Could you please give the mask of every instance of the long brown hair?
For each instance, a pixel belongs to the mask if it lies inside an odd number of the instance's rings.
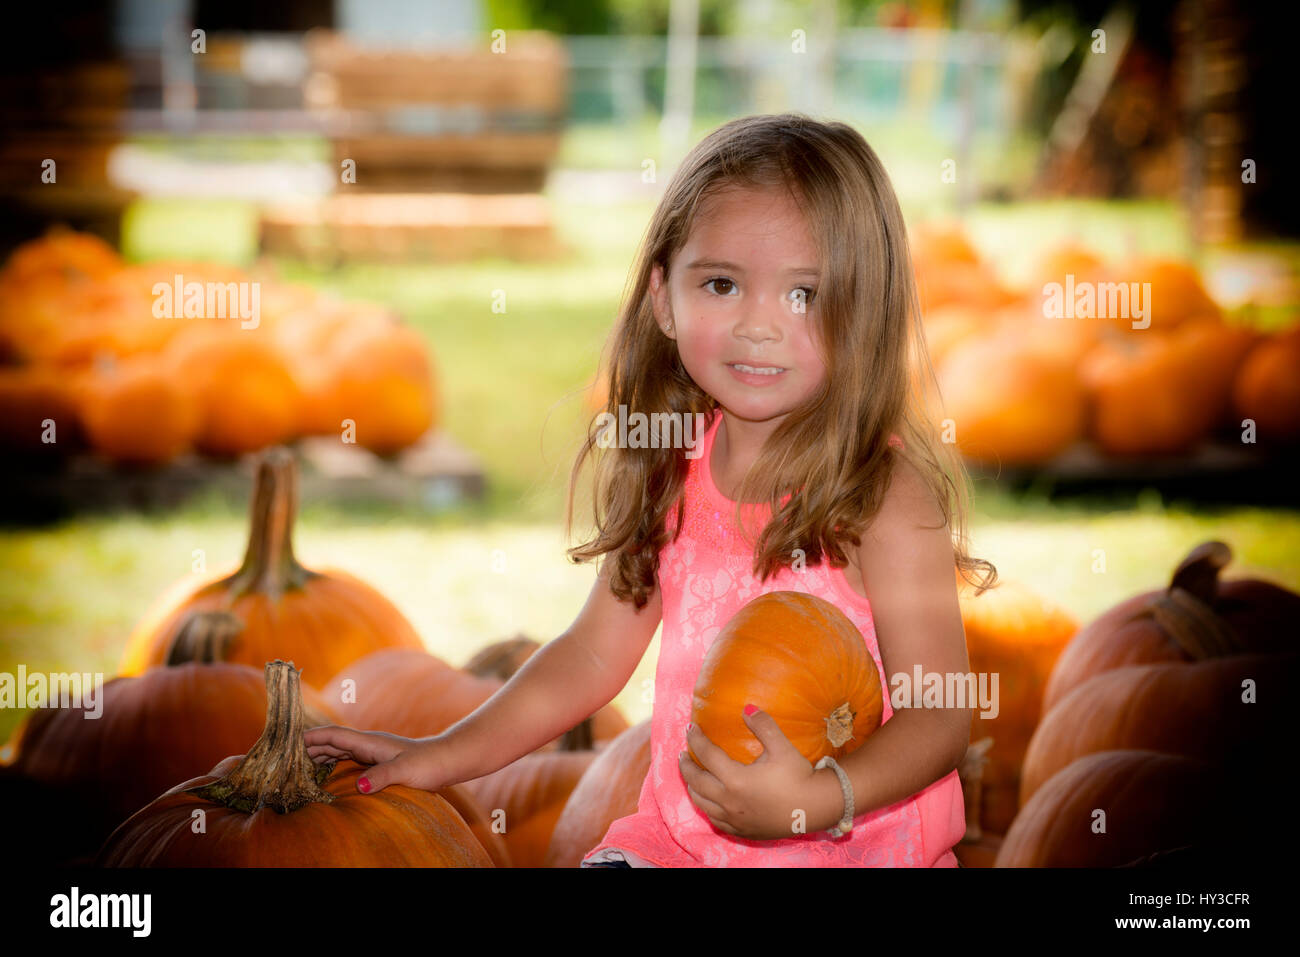
[[[926,349],[903,217],[888,177],[877,155],[857,131],[841,122],[822,123],[800,113],[748,116],[724,124],[700,141],[679,165],[654,213],[638,253],[602,370],[608,384],[605,411],[616,416],[620,404],[631,412],[714,415],[718,403],[696,385],[683,366],[674,341],[657,325],[649,293],[652,266],[660,264],[667,282],[670,261],[685,244],[703,201],[721,188],[785,186],[791,190],[807,217],[824,266],[817,294],[820,340],[827,372],[821,390],[790,413],[767,440],[738,491],[735,521],[755,547],[753,574],[761,580],[792,564],[800,548],[808,565],[846,566],[845,541],[860,546],[858,534],[878,511],[897,454],[917,466],[940,505],[953,537],[955,564],[961,576],[975,585],[974,570],[982,570],[981,591],[996,582],[995,566],[968,554],[965,522],[968,476],[958,453],[940,438],[931,410],[938,408],[938,387]],[[566,531],[572,531],[574,494],[587,456],[595,459],[592,505],[597,535],[567,553],[577,563],[613,553],[609,584],[615,596],[643,608],[655,585],[659,550],[680,532],[684,510],[678,506],[671,538],[664,523],[681,500],[690,461],[684,448],[609,448],[596,455],[600,434],[595,417],[571,471],[566,512]],[[770,502],[772,517],[756,540],[742,525],[741,502]],[[901,452],[887,444],[891,432],[903,439]]]

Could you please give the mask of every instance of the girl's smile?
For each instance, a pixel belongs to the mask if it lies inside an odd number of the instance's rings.
[[[760,387],[765,387],[775,384],[779,378],[788,370],[774,366],[753,365],[738,363],[729,363],[728,366],[737,379],[749,385]]]

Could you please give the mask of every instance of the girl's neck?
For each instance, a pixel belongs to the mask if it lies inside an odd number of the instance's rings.
[[[750,422],[738,419],[722,411],[722,419],[715,434],[710,457],[710,473],[715,487],[728,499],[737,500],[740,482],[759,454],[768,437],[773,433],[783,419],[779,418],[763,422]]]

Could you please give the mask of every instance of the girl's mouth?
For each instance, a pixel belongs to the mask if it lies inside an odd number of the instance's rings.
[[[782,367],[772,366],[756,366],[738,362],[728,363],[728,366],[736,377],[747,384],[761,385],[773,382],[788,369]]]

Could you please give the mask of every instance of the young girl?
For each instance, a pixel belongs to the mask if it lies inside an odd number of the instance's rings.
[[[654,693],[650,766],[635,814],[614,821],[582,866],[957,866],[952,850],[966,829],[957,768],[969,741],[970,708],[892,709],[890,675],[969,670],[953,570],[983,569],[985,586],[996,578],[991,564],[968,556],[964,529],[965,473],[951,446],[939,442],[903,220],[887,174],[863,137],[847,125],[786,114],[753,116],[726,123],[699,143],[672,178],[650,224],[613,339],[607,412],[669,413],[683,426],[680,443],[626,442],[596,458],[596,538],[570,553],[579,562],[607,555],[585,608],[567,632],[546,644],[492,699],[440,735],[417,740],[330,726],[306,732],[313,759],[348,758],[374,765],[358,785],[370,794],[396,782],[431,789],[490,773],[551,740],[608,703],[625,686],[662,620],[663,630]],[[883,725],[838,765],[816,768],[794,748],[771,716],[753,709],[743,718],[765,749],[751,765],[735,762],[689,723],[694,686],[705,652],[724,624],[749,600],[777,589],[810,593],[836,604],[857,625],[883,679]],[[584,460],[609,443],[593,426],[573,468],[566,519],[572,528],[574,491]]]

